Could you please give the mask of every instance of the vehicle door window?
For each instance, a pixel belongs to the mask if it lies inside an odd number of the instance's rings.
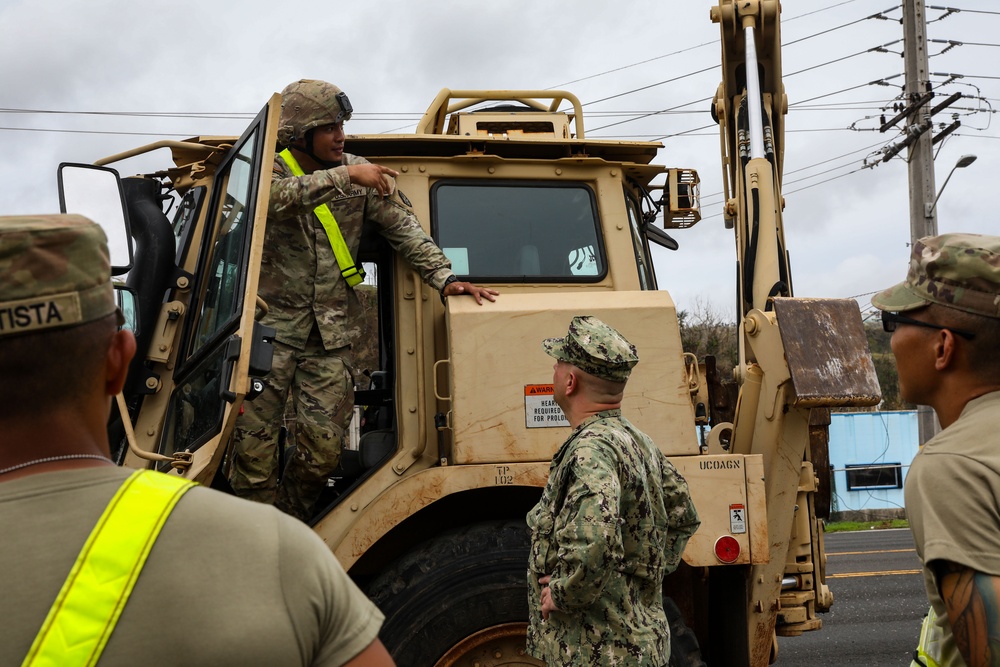
[[[243,341],[235,334],[242,314],[253,212],[256,205],[255,185],[259,174],[254,166],[262,129],[259,125],[245,136],[220,167],[217,175],[195,284],[197,309],[188,324],[185,360],[181,362],[161,444],[161,453],[169,455],[177,451],[194,450],[220,430],[226,406],[232,365],[238,357]],[[179,238],[185,232],[178,226]]]

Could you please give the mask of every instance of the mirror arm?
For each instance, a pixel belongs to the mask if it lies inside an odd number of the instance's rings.
[[[117,405],[125,432],[126,439],[130,452],[141,459],[159,462],[170,462],[172,467],[183,473],[191,464],[192,453],[188,451],[177,452],[171,457],[156,453],[144,451],[138,448],[128,411],[123,395],[120,391],[116,396]]]

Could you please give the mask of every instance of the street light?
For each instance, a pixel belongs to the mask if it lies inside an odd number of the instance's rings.
[[[936,205],[949,180],[956,169],[960,168],[964,168],[976,161],[977,156],[972,154],[968,154],[960,157],[956,164],[951,169],[944,183],[938,192],[933,203],[928,210],[926,217],[932,217],[936,209]]]

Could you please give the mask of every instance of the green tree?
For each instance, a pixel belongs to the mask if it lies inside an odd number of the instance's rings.
[[[882,393],[882,401],[877,409],[886,411],[895,410],[908,410],[915,409],[915,405],[905,402],[899,395],[898,373],[895,358],[891,350],[890,342],[891,335],[883,330],[880,322],[866,322],[865,329],[869,346]]]
[[[683,351],[693,353],[700,361],[710,354],[716,357],[718,371],[723,378],[731,378],[733,369],[738,360],[737,326],[735,322],[727,322],[714,306],[696,299],[693,310],[681,310],[677,312]]]
[[[708,355],[714,355],[717,360],[717,367],[722,378],[732,377],[732,370],[738,362],[738,328],[736,322],[726,322],[713,305],[696,299],[694,308],[677,311],[683,350],[694,354],[701,360]],[[916,407],[906,402],[900,397],[896,363],[889,344],[891,334],[884,332],[880,322],[865,322],[865,330],[876,373],[881,388],[883,400],[876,409],[883,410],[910,410]],[[856,408],[845,408],[841,411],[854,411]]]

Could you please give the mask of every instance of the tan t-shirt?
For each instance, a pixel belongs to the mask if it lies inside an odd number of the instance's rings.
[[[935,560],[948,560],[986,574],[1000,577],[1000,412],[1000,392],[994,392],[968,402],[958,420],[926,443],[911,464],[905,483],[905,506],[918,553],[924,565],[923,574],[928,597],[937,615],[943,634],[943,667],[965,666],[955,643],[931,565]]]
[[[181,498],[158,538],[101,659],[100,667],[145,665],[194,667],[311,665],[340,666],[361,652],[376,638],[384,617],[352,582],[320,538],[304,524],[268,506],[245,501],[198,486]],[[111,466],[33,475],[0,483],[0,591],[0,666],[21,664],[81,548],[106,505],[130,471]]]

